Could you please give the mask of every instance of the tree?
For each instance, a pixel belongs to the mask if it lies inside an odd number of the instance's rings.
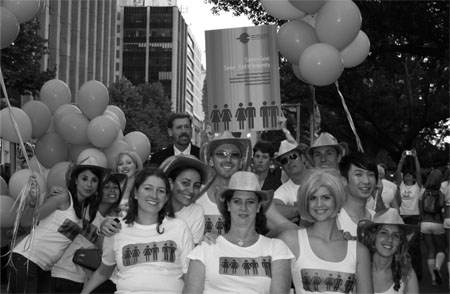
[[[37,95],[45,82],[55,77],[55,70],[48,69],[45,71],[41,71],[39,60],[48,53],[46,45],[47,41],[39,36],[37,32],[39,28],[39,22],[35,19],[20,25],[20,32],[13,44],[1,50],[1,69],[4,76],[5,82],[9,97],[13,106],[20,107],[20,96],[26,94]]]
[[[161,83],[146,84],[142,84],[137,87],[133,85],[130,81],[125,78],[112,84],[109,88],[110,100],[110,104],[118,106],[125,114],[127,122],[124,134],[134,131],[139,131],[145,134],[150,140],[152,147],[152,151],[156,151],[168,145],[170,141],[167,132],[167,123],[171,108],[170,102],[165,95]]]
[[[363,21],[362,30],[368,35],[371,42],[371,53],[363,64],[353,69],[346,69],[339,80],[339,85],[354,121],[366,153],[375,156],[384,152],[391,155],[395,162],[403,150],[416,147],[421,155],[431,148],[437,153],[438,146],[427,143],[437,139],[433,134],[450,135],[449,126],[443,123],[449,119],[449,91],[448,86],[449,76],[448,61],[449,49],[449,1],[389,1],[367,0],[355,2],[360,9]],[[355,150],[355,139],[350,127],[335,85],[324,87],[315,87],[316,98],[320,107],[322,118],[322,130],[334,134],[339,140],[348,142]],[[207,0],[213,4],[212,12],[231,11],[236,15],[247,15],[255,25],[262,24],[284,23],[266,14],[259,1],[244,0],[240,1]],[[311,101],[308,86],[294,78],[289,64],[282,58],[280,68],[280,80],[282,102],[300,102],[310,113]],[[449,144],[440,144],[447,149],[446,158],[439,156],[436,160],[448,161]],[[302,141],[308,141],[309,133],[302,130]],[[308,123],[301,123],[307,127]]]

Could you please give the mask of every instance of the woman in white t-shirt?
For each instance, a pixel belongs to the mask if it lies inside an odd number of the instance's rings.
[[[236,173],[231,177],[228,187],[222,187],[217,193],[217,205],[224,219],[224,226],[225,234],[218,236],[213,244],[203,243],[195,248],[188,256],[189,262],[189,269],[186,276],[183,293],[289,293],[291,281],[289,270],[289,264],[293,256],[289,249],[281,240],[268,238],[262,235],[266,230],[266,220],[264,212],[268,207],[273,197],[273,191],[261,191],[259,180],[255,174],[250,172],[241,171]]]
[[[184,222],[174,218],[171,203],[170,183],[168,178],[160,169],[146,168],[137,174],[132,192],[129,199],[129,209],[121,224],[122,230],[113,236],[105,238],[103,249],[102,263],[85,285],[81,293],[90,293],[99,285],[109,278],[117,265],[117,293],[180,293],[183,287],[183,272],[185,268],[185,257],[192,249],[194,245],[190,230]]]

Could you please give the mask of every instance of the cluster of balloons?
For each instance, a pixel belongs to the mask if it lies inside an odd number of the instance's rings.
[[[304,82],[318,86],[324,86],[334,83],[340,76],[345,68],[352,68],[362,63],[369,53],[370,43],[366,34],[360,29],[362,20],[360,11],[356,4],[350,0],[262,0],[260,1],[266,12],[276,18],[288,21],[280,27],[277,37],[277,44],[280,52],[292,65],[293,71],[296,77]]]
[[[39,100],[27,102],[22,108],[11,107],[0,110],[0,137],[14,143],[19,143],[19,138],[16,132],[17,127],[24,142],[36,140],[34,156],[30,160],[30,168],[17,171],[11,177],[8,184],[9,192],[5,195],[2,187],[0,201],[2,222],[0,226],[5,227],[10,223],[7,216],[14,212],[5,213],[13,205],[11,199],[16,199],[32,173],[37,177],[41,193],[54,186],[66,187],[66,172],[70,164],[79,162],[90,156],[95,157],[101,166],[108,167],[113,163],[119,153],[126,150],[136,152],[144,162],[150,154],[151,145],[147,136],[141,132],[136,131],[123,135],[126,124],[126,118],[124,113],[118,106],[109,105],[109,95],[108,90],[101,82],[94,80],[85,82],[79,89],[77,99],[78,105],[71,104],[71,91],[66,83],[56,78],[45,83],[41,88]],[[15,120],[11,120],[10,110]]]
[[[5,48],[12,44],[17,37],[19,33],[19,24],[29,21],[33,19],[38,16],[45,7],[45,0],[0,0],[0,49]]]

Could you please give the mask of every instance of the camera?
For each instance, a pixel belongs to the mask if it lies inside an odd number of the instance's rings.
[[[405,150],[405,155],[410,156],[412,155],[412,151],[410,150]]]

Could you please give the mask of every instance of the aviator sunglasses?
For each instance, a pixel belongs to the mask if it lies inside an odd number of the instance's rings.
[[[213,153],[220,159],[225,159],[229,157],[234,160],[242,159],[241,158],[241,154],[237,152],[232,152],[222,151],[221,151]]]
[[[287,164],[290,160],[297,160],[295,159],[299,158],[299,154],[295,153],[293,153],[285,157],[279,159],[278,161],[283,165]]]

